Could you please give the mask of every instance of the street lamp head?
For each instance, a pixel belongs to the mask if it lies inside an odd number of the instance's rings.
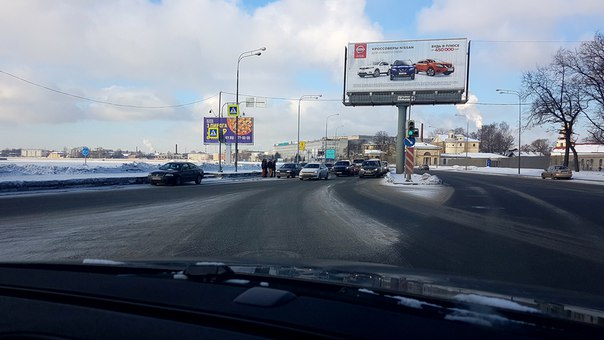
[[[266,47],[264,47],[260,48],[261,51],[265,51],[266,49]]]
[[[259,52],[255,53],[256,56],[260,56],[261,54],[261,52]]]

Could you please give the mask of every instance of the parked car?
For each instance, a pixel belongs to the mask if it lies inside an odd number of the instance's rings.
[[[429,170],[429,165],[427,164],[423,164],[419,166],[419,170]]]
[[[571,171],[568,167],[561,165],[554,165],[549,167],[544,171],[543,171],[541,175],[542,179],[548,178],[557,179],[571,179],[572,177],[572,169]]]
[[[322,178],[327,180],[329,177],[329,171],[325,164],[321,163],[307,163],[301,170],[299,174],[300,180],[307,179],[320,179]]]
[[[292,177],[293,178],[297,176],[302,168],[303,167],[299,164],[293,163],[284,163],[276,172],[276,177],[279,178],[282,176],[288,178]]]
[[[411,80],[415,79],[416,71],[415,67],[410,60],[397,60],[391,65],[389,73],[390,80],[394,80],[396,78],[401,78],[406,77],[411,79]]]
[[[353,176],[357,173],[356,168],[354,164],[349,160],[340,160],[335,163],[333,168],[333,172],[334,172],[336,176]]]
[[[381,162],[379,159],[368,159],[370,160],[366,160],[362,163],[361,168],[359,173],[359,177],[362,178],[369,176],[376,177],[381,177],[383,174],[383,170]]]
[[[427,59],[416,62],[414,65],[416,69],[416,73],[425,72],[429,76],[433,76],[437,74],[441,74],[448,75],[454,72],[454,68],[453,64],[449,62],[445,62],[432,59]]]
[[[194,181],[196,184],[200,184],[204,176],[204,171],[195,164],[187,162],[169,162],[161,166],[160,166],[158,170],[152,171],[148,176],[148,180],[152,185],[163,184],[179,185],[186,182]]]
[[[328,168],[331,173],[333,168],[334,163],[330,162],[327,162],[323,164]]]
[[[358,75],[361,77],[371,76],[374,77],[378,77],[382,74],[384,74],[389,75],[390,71],[390,66],[388,62],[380,61],[382,62],[377,62],[372,65],[367,66],[363,66],[359,68]]]

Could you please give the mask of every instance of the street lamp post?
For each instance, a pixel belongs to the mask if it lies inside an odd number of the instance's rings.
[[[239,68],[241,60],[247,57],[256,56],[261,56],[261,51],[265,51],[267,49],[264,47],[257,49],[243,52],[239,55],[237,64],[236,87],[236,98],[235,102],[239,104]],[[239,111],[235,121],[235,171],[236,173],[238,169],[238,131]]]
[[[303,95],[299,98],[298,105],[297,126],[297,148],[295,164],[299,163],[300,157],[300,107],[301,101],[306,98],[317,99],[323,96],[320,94],[318,95]]]
[[[328,137],[327,132],[328,120],[330,117],[339,116],[339,114],[337,113],[335,114],[333,114],[326,117],[325,132],[324,150],[324,158],[326,161],[327,140]]]
[[[465,170],[469,169],[468,168],[468,156],[469,138],[469,119],[467,116],[463,115],[455,115],[457,116],[461,116],[466,117],[467,124],[465,140]]]
[[[519,91],[502,89],[496,89],[497,92],[501,94],[512,94],[517,96],[518,98],[518,109],[519,107],[518,116],[518,173],[520,176],[521,162],[521,111],[522,113],[521,104],[522,106],[521,99],[521,94]]]

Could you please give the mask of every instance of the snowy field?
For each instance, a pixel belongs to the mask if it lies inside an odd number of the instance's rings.
[[[129,177],[143,177],[168,161],[147,160],[139,161],[113,159],[109,160],[102,160],[96,159],[92,160],[76,159],[19,158],[10,158],[6,160],[0,160],[0,182],[65,180],[72,179]],[[260,171],[260,163],[239,162],[238,172],[245,172]],[[206,173],[218,172],[219,168],[218,163],[204,163],[192,162],[203,168]],[[232,173],[235,169],[233,165],[223,165],[223,173]]]

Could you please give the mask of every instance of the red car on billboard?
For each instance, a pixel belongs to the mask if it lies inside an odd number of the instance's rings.
[[[431,59],[425,59],[413,64],[416,68],[416,73],[425,72],[429,76],[433,76],[437,74],[441,74],[448,75],[454,72],[454,67],[452,63]]]

